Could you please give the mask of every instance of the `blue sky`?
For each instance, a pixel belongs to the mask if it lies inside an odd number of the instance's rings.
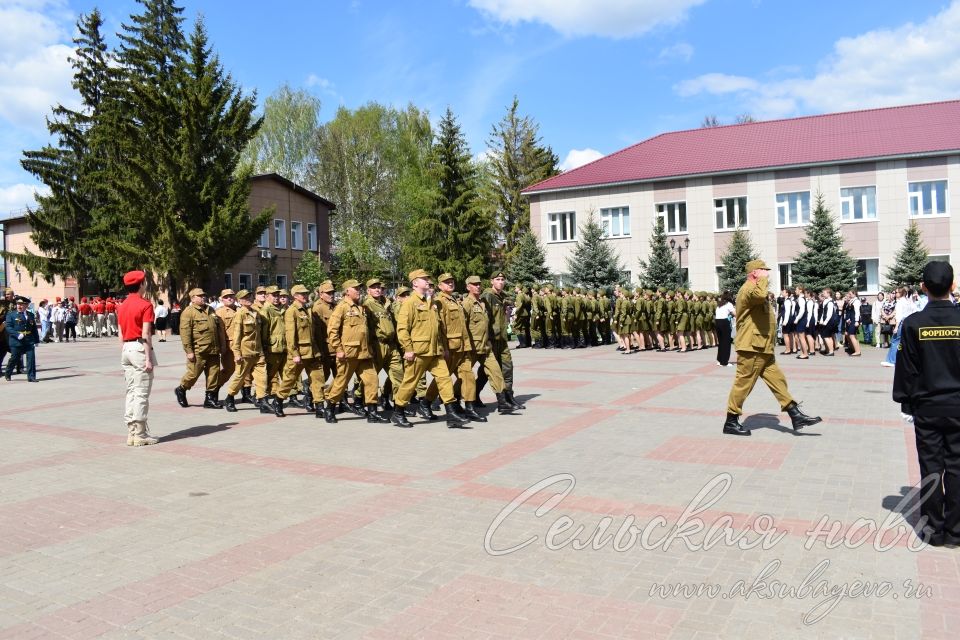
[[[483,153],[489,131],[516,93],[523,112],[537,119],[543,139],[569,168],[665,131],[697,127],[707,113],[727,123],[743,112],[761,119],[960,98],[960,1],[847,0],[792,2],[765,0],[432,0],[413,2],[351,0],[181,1],[189,20],[202,13],[223,64],[245,88],[265,97],[284,82],[313,91],[322,101],[321,120],[331,119],[340,104],[353,108],[373,100],[402,107],[410,102],[429,111],[435,120],[450,105],[460,120],[474,154]],[[0,213],[30,205],[36,181],[19,167],[20,150],[40,147],[47,139],[43,123],[52,102],[73,100],[67,58],[76,17],[98,6],[112,35],[138,6],[133,0],[0,0],[0,173]]]

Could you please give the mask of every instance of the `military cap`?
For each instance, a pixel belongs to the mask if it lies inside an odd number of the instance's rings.
[[[366,282],[366,286],[367,288],[375,286],[382,286],[382,281],[378,278],[371,278]]]
[[[432,279],[432,277],[429,273],[422,269],[416,269],[408,274],[409,278],[411,282],[416,279],[420,278],[425,279]]]
[[[454,280],[454,276],[450,273],[449,272],[445,272],[440,275],[437,279],[438,282],[444,282],[448,280]]]
[[[309,290],[301,284],[297,284],[290,288],[290,294],[308,294]],[[285,290],[281,290],[280,295],[287,295]]]
[[[404,286],[400,286],[396,291],[395,296],[398,297],[405,295],[407,295],[410,293],[410,289],[408,287]]]
[[[14,293],[14,289],[8,287],[4,289],[4,295],[10,294],[11,295],[15,294]]]
[[[280,290],[278,286],[274,285],[269,286],[265,288],[265,293],[270,294],[278,294],[279,290]]]
[[[198,288],[191,289],[188,294],[191,298],[195,296],[204,296],[206,295],[205,291],[201,288],[197,287]]]
[[[500,270],[496,270],[498,271],[494,271],[490,278],[492,280],[498,277],[502,277],[506,279],[506,276],[504,272]]]
[[[29,304],[30,300],[26,297],[21,295],[15,297],[15,303],[18,304]]]
[[[267,293],[267,287],[261,285],[256,288],[255,292],[256,294]]]
[[[749,274],[753,271],[759,269],[769,270],[770,268],[766,265],[765,261],[761,259],[753,260],[746,263],[745,268],[745,272]]]
[[[335,288],[331,280],[326,280],[320,284],[319,289],[320,293],[331,293],[335,291]]]
[[[123,278],[124,285],[130,286],[139,284],[144,281],[146,273],[141,270],[134,270],[126,273]],[[8,290],[11,294],[12,290],[8,289]]]
[[[582,291],[580,287],[576,287],[575,289],[574,287],[574,293],[578,294],[582,293]]]
[[[243,299],[251,296],[253,292],[250,291],[246,289],[241,289],[240,291],[236,293],[236,298],[239,299]]]
[[[360,282],[355,279],[350,279],[343,282],[341,287],[344,291],[350,288],[360,288]]]
[[[285,296],[290,297],[290,293],[285,289],[284,288],[280,288],[277,292],[278,296]]]
[[[475,275],[471,275],[466,278],[465,283],[468,284],[474,284],[479,285],[483,282],[480,277]]]
[[[229,296],[237,297],[235,291],[229,288],[225,288],[227,289],[223,289],[220,293],[221,298]]]

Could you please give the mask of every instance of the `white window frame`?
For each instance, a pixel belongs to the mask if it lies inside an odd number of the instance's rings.
[[[855,262],[875,260],[877,263],[877,275],[876,290],[872,291],[868,289],[860,290],[858,281],[857,291],[858,295],[863,295],[872,293],[875,294],[883,289],[881,280],[882,278],[881,262],[879,256],[872,257],[855,257]],[[867,281],[867,285],[869,285],[869,281]]]
[[[274,248],[279,249],[286,249],[286,221],[282,219],[274,219],[273,223],[274,231],[273,235],[274,239]]]
[[[672,201],[666,202],[655,203],[655,211],[657,216],[663,220],[663,225],[664,231],[667,236],[676,235],[688,235],[689,223],[688,210],[687,212],[686,201]],[[677,231],[670,231],[668,216],[672,215],[669,209],[672,205],[674,208],[672,214],[676,222]],[[679,209],[682,204],[684,211],[684,225],[681,229],[680,222]],[[661,213],[660,209],[661,207],[665,208]]]
[[[600,208],[600,221],[601,225],[604,229],[604,238],[628,238],[632,237],[632,228],[630,222],[630,208],[628,205]],[[615,234],[611,233],[613,226],[614,217],[618,222],[619,233]],[[625,226],[628,232],[623,232]]]
[[[877,222],[879,218],[879,213],[877,197],[877,189],[874,183],[869,185],[860,185],[844,186],[839,189],[840,219],[842,224],[855,224],[869,222]],[[854,206],[855,201],[853,196],[844,196],[843,191],[849,189],[869,189],[873,188],[874,200],[874,218],[865,217],[861,219],[857,219],[853,218]],[[865,214],[868,210],[868,204],[865,195],[861,197],[864,202],[861,203]],[[851,218],[844,218],[844,204],[848,205]]]
[[[318,251],[317,236],[317,225],[313,223],[307,223],[307,234],[306,238],[307,242],[307,250],[312,251]]]
[[[950,199],[949,180],[945,178],[941,179],[908,182],[908,217],[917,219],[939,217],[946,217],[950,215]],[[921,192],[912,192],[910,188],[914,185],[938,183],[941,182],[945,184],[944,193],[944,213],[938,213],[935,206],[931,214],[923,214],[922,207]],[[932,204],[936,205],[936,190],[931,190]],[[913,214],[913,204],[916,199],[918,207],[917,206],[918,213]]]
[[[801,227],[809,224],[811,216],[811,192],[807,190],[805,191],[779,192],[775,194],[776,228],[782,228]],[[797,217],[797,222],[790,222],[791,204],[789,197],[784,203],[780,201],[780,196],[788,196],[801,195],[806,193],[806,208],[807,218],[805,222],[803,219],[802,200],[800,198],[796,199],[797,204],[800,205],[800,209],[796,211]],[[781,209],[783,210],[785,222],[781,223],[780,218]]]
[[[576,211],[561,211],[547,214],[548,231],[547,238],[547,243],[551,244],[555,243],[574,242],[577,240],[576,233],[577,229],[576,224]],[[569,234],[567,238],[561,238],[561,228]],[[554,230],[558,231],[556,240],[553,239],[554,235]]]
[[[253,287],[253,275],[250,273],[242,273],[242,272],[238,274],[238,283],[241,289],[245,288],[249,290]],[[243,285],[245,279],[247,282],[247,286]]]
[[[781,290],[785,288],[792,292],[795,288],[792,270],[794,262],[786,262],[782,263],[778,263],[778,269],[779,289]],[[789,284],[784,284],[780,269],[784,266],[787,266],[787,273],[789,281]]]
[[[291,249],[296,250],[303,250],[303,244],[302,233],[303,225],[301,221],[291,221]]]
[[[233,276],[232,272],[225,272],[223,275],[224,288],[231,289],[233,288]]]
[[[269,241],[270,239],[271,229],[269,224],[262,232],[258,241],[258,248],[262,248],[269,249],[270,245]]]
[[[736,196],[720,198],[714,198],[714,217],[715,232],[725,232],[734,231],[738,229],[749,230],[749,199],[746,194],[741,196]],[[735,203],[736,224],[732,227],[718,227],[716,224],[716,214],[721,211],[726,225],[726,202],[734,199]],[[742,217],[740,214],[740,208],[739,203],[742,198],[746,207],[746,211]],[[738,224],[741,217],[745,218],[743,224]],[[717,200],[725,204],[717,206]]]

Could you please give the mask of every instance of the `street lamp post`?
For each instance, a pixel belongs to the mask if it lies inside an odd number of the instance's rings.
[[[684,250],[689,248],[690,242],[689,236],[683,240],[685,241],[679,247],[675,239],[671,239],[669,243],[672,250],[676,250],[678,254],[678,265],[682,272],[682,254]]]

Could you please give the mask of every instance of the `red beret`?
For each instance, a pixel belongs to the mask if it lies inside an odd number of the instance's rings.
[[[129,272],[125,274],[123,279],[124,285],[135,285],[139,284],[144,281],[145,277],[145,272],[141,270],[135,270]]]

